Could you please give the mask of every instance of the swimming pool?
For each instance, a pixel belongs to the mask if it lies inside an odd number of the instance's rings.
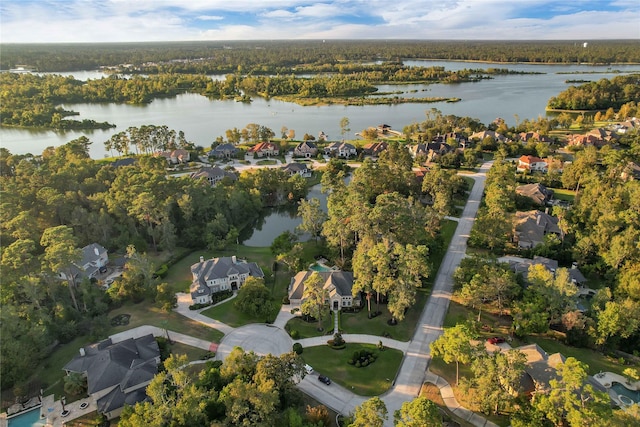
[[[328,272],[333,270],[329,267],[317,263],[313,263],[309,268],[311,270],[317,271],[320,272]]]
[[[611,389],[615,391],[619,395],[625,396],[631,400],[636,403],[640,403],[640,391],[634,391],[629,389],[621,383],[616,382],[612,382]]]
[[[40,407],[34,409],[16,416],[12,417],[8,419],[8,427],[41,427],[45,425],[45,420],[40,418]]]

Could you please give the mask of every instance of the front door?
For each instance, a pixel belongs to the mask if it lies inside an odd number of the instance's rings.
[[[333,305],[333,310],[338,310],[339,308],[339,302],[336,300],[334,300]]]

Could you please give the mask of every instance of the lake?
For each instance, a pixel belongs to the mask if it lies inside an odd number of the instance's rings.
[[[241,129],[251,122],[270,127],[278,136],[283,126],[294,130],[298,139],[306,133],[316,135],[323,130],[333,140],[341,139],[339,121],[346,116],[350,122],[350,137],[368,127],[385,123],[400,131],[406,125],[425,120],[425,112],[435,107],[444,113],[476,118],[486,124],[498,117],[505,119],[508,124],[515,124],[515,120],[534,119],[544,114],[548,99],[568,87],[564,80],[571,79],[596,80],[615,77],[614,69],[623,73],[640,72],[640,65],[591,66],[587,65],[496,64],[473,62],[425,61],[411,60],[404,63],[411,66],[442,66],[449,70],[468,68],[507,68],[512,70],[541,72],[547,74],[496,76],[492,79],[473,83],[418,85],[380,85],[379,91],[404,91],[398,96],[457,97],[463,100],[456,103],[430,103],[368,106],[351,106],[335,105],[303,107],[293,103],[255,98],[252,103],[212,100],[196,94],[183,94],[169,99],[157,99],[147,105],[107,104],[70,104],[63,107],[80,112],[78,119],[91,119],[117,124],[117,129],[61,132],[55,131],[0,128],[0,141],[2,146],[17,154],[40,154],[47,146],[58,146],[84,135],[93,142],[90,148],[91,158],[102,158],[110,154],[105,151],[103,143],[114,134],[131,126],[154,125],[166,125],[171,129],[184,131],[186,138],[198,145],[207,147],[219,136],[224,136],[227,129]],[[66,73],[81,79],[100,78],[104,75],[98,71],[81,71],[74,73]],[[567,72],[596,73],[592,74],[557,74]],[[218,80],[224,76],[209,76]]]

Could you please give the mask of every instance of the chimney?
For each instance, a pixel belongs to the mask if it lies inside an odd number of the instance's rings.
[[[83,356],[84,358],[85,354],[85,350],[82,346],[79,350],[80,356]]]
[[[546,207],[545,209],[545,213],[548,214],[549,214],[549,207]]]
[[[235,255],[234,255],[230,258],[232,258],[232,262],[235,264],[237,263],[237,259]]]
[[[539,212],[536,216],[536,222],[538,226],[541,224],[541,219],[542,217],[540,213]]]
[[[204,257],[202,256],[200,256],[199,260],[200,258],[200,262],[204,262]]]
[[[96,256],[99,256],[100,255],[99,251],[97,247],[94,247],[94,252]]]
[[[577,269],[577,262],[573,262],[571,268],[572,269]]]

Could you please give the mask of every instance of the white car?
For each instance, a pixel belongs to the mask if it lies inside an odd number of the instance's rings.
[[[306,364],[305,363],[304,368],[307,374],[311,374],[313,373],[313,369],[310,365]]]

